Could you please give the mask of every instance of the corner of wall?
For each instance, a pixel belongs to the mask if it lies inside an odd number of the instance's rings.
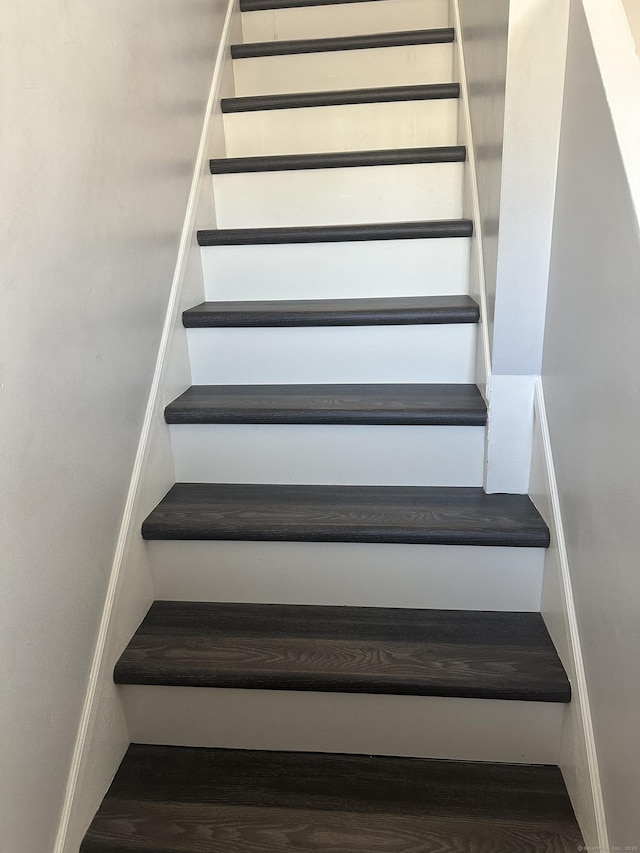
[[[471,239],[470,250],[470,294],[480,305],[480,317],[477,342],[475,382],[483,395],[488,401],[491,372],[491,357],[489,323],[483,249],[482,221],[478,190],[478,182],[469,98],[468,83],[463,44],[461,36],[462,30],[459,0],[450,0],[450,24],[455,29],[456,37],[454,57],[453,80],[460,83],[460,107],[458,117],[458,143],[466,146],[467,156],[464,173],[463,198],[463,216],[472,220],[474,224],[474,232]]]

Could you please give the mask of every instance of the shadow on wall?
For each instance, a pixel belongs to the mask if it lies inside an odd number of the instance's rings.
[[[640,0],[623,0],[623,4],[625,8],[635,42],[636,46],[636,51],[640,56]]]

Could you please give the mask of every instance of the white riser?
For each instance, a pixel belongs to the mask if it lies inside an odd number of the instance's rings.
[[[378,0],[378,2],[365,2],[301,8],[291,8],[242,13],[243,41],[249,42],[309,38],[320,38],[443,27],[449,26],[449,0]]]
[[[223,541],[149,541],[147,545],[153,574],[155,595],[158,600],[208,601],[421,608],[534,612],[540,609],[545,549],[392,544]]]
[[[484,453],[484,427],[455,426],[241,425],[174,425],[170,427],[176,479],[185,482],[274,483],[371,485],[481,486],[483,481]]]
[[[201,251],[207,300],[309,299],[391,296],[452,295],[469,293],[469,238],[436,239],[304,244],[205,247]]]
[[[415,383],[470,383],[474,382],[477,326],[473,324],[448,325],[307,328],[189,329],[187,333],[193,384],[336,383],[398,382]]]
[[[564,707],[553,703],[517,702],[494,700],[254,690],[149,686],[136,686],[121,688],[131,741],[139,743],[248,749],[314,751],[409,756],[465,760],[557,764]]]
[[[348,89],[451,82],[453,70],[453,45],[449,44],[415,45],[372,49],[245,58],[234,61],[235,92],[237,96]]]
[[[462,187],[464,163],[444,163],[255,173],[213,175],[218,228],[361,223],[439,219],[456,219],[462,217]]]
[[[224,124],[227,156],[231,157],[304,153],[310,153],[453,145],[457,144],[457,99],[432,100],[342,105],[233,113],[224,114]]]

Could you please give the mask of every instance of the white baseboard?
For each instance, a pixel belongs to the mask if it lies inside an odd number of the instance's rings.
[[[585,849],[610,850],[591,715],[589,697],[573,596],[570,566],[564,534],[559,496],[545,406],[542,382],[538,377],[534,391],[534,427],[531,477],[529,491],[534,502],[549,526],[551,534],[551,545],[546,555],[542,602],[542,613],[551,636],[572,684],[573,700],[566,708],[560,754],[560,765],[585,841]]]
[[[220,47],[216,59],[202,129],[157,358],[105,595],[105,600],[93,656],[54,847],[54,853],[76,853],[88,825],[98,807],[130,741],[129,733],[120,695],[113,683],[112,675],[114,663],[155,598],[145,545],[140,536],[141,523],[150,510],[175,480],[169,434],[162,415],[165,404],[190,384],[186,337],[181,325],[181,310],[202,300],[204,292],[200,259],[195,234],[200,219],[205,215],[210,225],[212,210],[211,199],[201,192],[203,186],[211,193],[207,159],[217,148],[211,120],[224,75],[226,54],[234,18],[239,19],[236,0],[230,0],[222,31]]]

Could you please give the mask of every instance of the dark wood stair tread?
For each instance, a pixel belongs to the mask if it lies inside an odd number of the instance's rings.
[[[258,57],[367,49],[447,43],[454,42],[454,28],[433,28],[419,30],[314,39],[276,40],[263,42],[232,44],[231,53],[233,59],[254,58]]]
[[[410,384],[328,385],[216,385],[193,386],[165,408],[165,421],[170,424],[325,424],[397,425],[441,425],[484,426],[487,418],[486,405],[476,386],[460,384]]]
[[[295,8],[315,6],[336,5],[364,2],[364,0],[240,0],[240,8],[242,12],[270,10],[288,8]],[[387,0],[373,0],[376,2],[387,2]]]
[[[555,702],[570,702],[570,685],[539,613],[522,613],[296,605],[156,601],[115,667],[115,682],[123,684],[324,691]]]
[[[210,170],[212,174],[222,174],[273,171],[284,171],[395,165],[428,164],[456,162],[464,162],[466,158],[466,146],[436,146],[434,147],[387,149],[359,151],[253,156],[234,158],[218,158],[210,160]]]
[[[552,853],[574,853],[583,843],[559,769],[551,766],[479,763],[388,757],[315,753],[211,749],[132,744],[129,749],[82,844],[81,853],[310,853],[348,851],[371,853],[393,849],[394,853],[531,853],[536,850]]]
[[[437,83],[433,84],[408,85],[389,87],[375,87],[359,89],[279,94],[259,95],[225,98],[221,99],[221,109],[223,113],[269,110],[294,109],[300,108],[372,103],[458,98],[460,91],[459,83]]]
[[[549,530],[527,495],[487,494],[481,488],[465,487],[365,486],[176,483],[143,523],[142,532],[145,539],[371,542],[532,547],[548,547]]]
[[[183,325],[187,328],[278,327],[445,324],[478,323],[480,314],[478,305],[470,296],[464,295],[448,296],[394,297],[366,298],[287,300],[252,300],[217,302],[205,302],[183,312]]]
[[[410,239],[433,239],[459,237],[470,237],[474,231],[471,220],[459,220],[437,220],[365,224],[247,228],[201,230],[197,234],[199,246],[288,244],[306,243],[370,241]]]

